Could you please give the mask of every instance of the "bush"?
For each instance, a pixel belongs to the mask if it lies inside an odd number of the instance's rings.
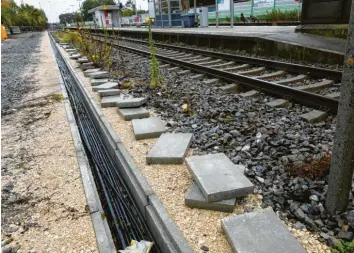
[[[324,154],[318,155],[314,160],[309,163],[302,164],[299,166],[292,165],[287,168],[291,175],[295,176],[306,177],[307,177],[313,180],[322,180],[329,173],[329,169],[331,161],[331,157],[330,154],[326,153]]]
[[[354,252],[354,240],[350,241],[352,242],[347,242],[342,240],[338,240],[338,243],[334,245],[331,249],[331,253],[350,253]]]
[[[64,32],[60,32],[56,35],[63,41],[71,44],[75,46],[81,53],[83,55],[87,56],[88,60],[92,62],[95,66],[99,67],[103,67],[107,70],[110,70],[112,63],[111,59],[111,55],[113,50],[113,46],[108,42],[108,35],[106,31],[105,32],[104,40],[102,41],[95,39],[92,34],[90,30],[84,30],[79,27],[78,31],[71,31],[67,30]]]
[[[267,11],[267,14],[257,16],[257,18],[261,20],[280,21],[280,20],[285,21],[297,21],[298,19],[298,11],[296,10],[286,11],[282,11],[279,9],[277,10],[273,10],[270,12]]]

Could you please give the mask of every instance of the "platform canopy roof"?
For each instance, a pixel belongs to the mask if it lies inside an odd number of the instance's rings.
[[[93,13],[97,10],[103,10],[101,11],[112,10],[119,10],[119,8],[115,5],[101,5],[103,6],[99,6],[89,10],[88,13]]]

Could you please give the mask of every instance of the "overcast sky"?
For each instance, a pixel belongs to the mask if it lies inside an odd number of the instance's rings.
[[[79,10],[79,0],[49,0],[51,1],[43,0],[23,0],[23,3],[35,6],[37,8],[42,8],[45,12],[49,22],[51,23],[54,22],[58,22],[59,20],[58,16],[63,13],[75,11]],[[138,10],[140,8],[147,11],[148,7],[147,0],[136,0],[137,2],[137,6]],[[16,4],[21,4],[21,0],[15,0]],[[127,0],[121,0],[124,4]],[[82,0],[80,2],[82,4]]]

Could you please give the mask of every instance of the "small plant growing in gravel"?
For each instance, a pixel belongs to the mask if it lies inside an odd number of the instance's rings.
[[[301,166],[295,166],[293,165],[288,167],[289,173],[295,176],[306,177],[307,177],[314,180],[318,180],[322,179],[328,174],[331,161],[331,157],[329,153],[325,153],[325,154],[318,155],[314,160],[309,163],[304,164]]]
[[[341,240],[338,240],[338,244],[337,242],[331,249],[331,253],[350,253],[354,252],[354,240],[353,240],[349,242]]]
[[[232,116],[228,114],[228,115],[225,116],[225,121],[228,122],[232,121],[233,117],[232,119]]]
[[[190,95],[189,90],[189,88],[187,88],[186,95],[186,103],[182,105],[182,110],[184,113],[188,113],[190,117],[191,116],[193,115],[193,113],[191,103]]]
[[[52,99],[53,99],[58,102],[61,102],[63,99],[63,95],[61,94],[54,94],[52,95]]]
[[[80,30],[81,34],[82,40],[79,47],[82,54],[87,56],[87,57],[94,65],[99,67],[103,67],[107,70],[110,70],[112,64],[111,57],[113,46],[109,43],[108,38],[108,33],[106,29],[104,31],[104,37],[103,41],[99,40],[95,38],[94,37],[90,30]]]
[[[120,87],[124,89],[128,89],[132,87],[133,87],[133,82],[132,82],[129,80],[125,80],[120,83]]]
[[[156,50],[152,36],[151,26],[151,22],[149,20],[148,29],[149,38],[150,50],[150,88],[153,89],[157,87],[161,86],[162,78],[160,73],[159,66],[156,56]]]

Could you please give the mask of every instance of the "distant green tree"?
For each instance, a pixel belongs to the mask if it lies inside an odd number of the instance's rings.
[[[43,10],[38,9],[33,6],[26,4],[18,6],[13,0],[2,0],[1,17],[1,22],[8,26],[40,26],[46,28],[47,26],[47,18]]]
[[[85,0],[82,4],[81,11],[82,9],[82,16],[84,21],[93,21],[93,19],[92,14],[89,14],[88,12],[89,10],[102,5],[115,5],[115,2],[112,0]]]
[[[72,23],[81,22],[81,18],[79,13],[73,13],[69,12],[71,13],[64,13],[59,15],[59,19],[61,24]]]
[[[149,12],[145,10],[144,10],[139,10],[138,9],[137,14],[145,14]]]
[[[132,9],[124,9],[121,11],[121,15],[124,17],[129,17],[136,14],[135,13]]]

